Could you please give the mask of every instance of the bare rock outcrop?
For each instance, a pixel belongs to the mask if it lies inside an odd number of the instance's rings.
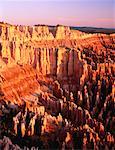
[[[18,65],[12,65],[14,66],[10,66],[5,69],[3,69],[0,73],[1,89],[3,92],[6,99],[10,100],[15,103],[16,103],[17,99],[21,104],[21,99],[28,95],[32,94],[32,92],[33,92],[40,89],[39,83],[37,81],[37,77],[38,77],[36,72],[31,66],[27,65],[26,65],[22,67],[21,67]]]
[[[24,66],[22,67],[28,75],[28,68],[26,72],[26,66],[31,65],[36,71],[44,76],[48,76],[54,78],[56,78],[64,84],[61,85],[66,86],[69,79],[69,84],[75,84],[79,86],[80,84],[84,84],[87,79],[91,76],[91,70],[97,66],[96,61],[103,63],[107,56],[111,64],[113,67],[113,51],[115,47],[115,42],[114,40],[115,34],[99,34],[101,33],[90,34],[76,30],[70,29],[70,27],[62,26],[58,26],[51,30],[55,30],[55,35],[51,31],[48,26],[41,25],[37,26],[17,26],[1,23],[0,26],[0,49],[1,65],[2,70],[6,66],[12,66],[12,69],[6,70],[6,75],[8,71],[13,72],[13,66],[21,71],[20,67],[16,64]],[[34,75],[31,67],[30,71],[30,79],[35,77],[35,73]],[[12,78],[14,79],[15,71],[13,76],[12,74]],[[8,79],[8,83],[9,81],[11,79]],[[23,78],[22,83],[24,79]],[[6,84],[7,85],[10,83]]]
[[[99,33],[91,34],[72,29],[64,26],[50,27],[41,25],[39,26],[17,26],[1,23],[0,24],[0,128],[1,126],[0,135],[0,148],[5,149],[21,149],[16,144],[17,144],[23,149],[100,149],[113,149],[114,145],[114,86],[115,65],[114,64],[115,34],[101,34]]]

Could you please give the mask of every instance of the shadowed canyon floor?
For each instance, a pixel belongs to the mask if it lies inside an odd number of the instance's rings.
[[[0,149],[29,149],[33,148],[40,149],[88,149],[114,149],[115,122],[114,111],[114,96],[115,92],[114,83],[115,67],[114,63],[115,37],[115,33],[108,34],[100,33],[87,33],[64,26],[49,27],[44,25],[28,26],[16,26],[3,23],[0,23],[0,129]]]

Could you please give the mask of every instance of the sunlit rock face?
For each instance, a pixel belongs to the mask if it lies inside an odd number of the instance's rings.
[[[39,86],[40,87],[38,82],[37,81],[37,74],[35,70],[35,69],[28,65],[23,66],[21,67],[18,65],[15,65],[11,66],[7,66],[7,68],[6,69],[1,71],[0,73],[1,85],[1,90],[3,91],[4,95],[6,98],[7,99],[11,101],[16,103],[16,101],[22,102],[21,101],[21,99],[25,97],[24,96],[28,95],[37,90],[39,90]]]
[[[115,34],[87,33],[76,30],[64,26],[50,27],[41,25],[39,26],[16,26],[0,23],[0,119],[0,126],[3,130],[0,130],[0,144],[2,145],[2,149],[10,149],[11,147],[15,149],[21,149],[15,144],[18,144],[22,149],[31,148],[36,145],[40,149],[56,149],[51,147],[51,143],[56,144],[54,143],[59,142],[58,149],[80,149],[88,147],[87,149],[105,149],[111,149],[114,142],[113,136],[114,120],[114,85],[115,66],[114,64]],[[78,137],[72,137],[74,132],[78,134]],[[81,147],[76,147],[76,143],[81,143]],[[94,146],[90,143],[93,139]],[[89,147],[89,143],[92,145],[92,147]]]
[[[70,28],[68,27],[62,26],[58,26],[57,25],[55,37],[49,30],[48,26],[35,26],[31,27],[27,26],[14,26],[3,24],[0,25],[1,35],[0,37],[1,41],[0,51],[1,56],[9,59],[13,58],[17,64],[17,62],[24,64],[29,64],[38,66],[40,65],[36,63],[41,63],[41,70],[43,70],[43,74],[47,74],[51,73],[52,75],[52,71],[45,71],[47,70],[42,68],[42,63],[50,65],[53,61],[53,64],[60,62],[61,57],[57,57],[59,53],[60,56],[61,55],[62,47],[66,49],[68,48],[77,52],[77,49],[91,48],[95,51],[100,55],[101,55],[101,50],[104,50],[103,51],[107,48],[112,48],[113,46],[114,38],[115,34],[105,35],[107,34],[89,34],[75,30],[70,30]],[[46,65],[44,68],[48,68],[50,67]],[[57,70],[52,68],[51,70]],[[51,66],[54,67],[55,69],[55,66]],[[70,52],[67,53],[71,53],[71,51]]]
[[[16,26],[4,24],[0,24],[0,44],[1,66],[2,70],[5,66],[10,65],[31,65],[37,72],[42,74],[44,76],[48,76],[57,78],[59,81],[64,82],[63,85],[66,84],[67,80],[74,81],[79,87],[80,81],[80,77],[81,79],[89,75],[88,70],[90,70],[91,66],[89,67],[87,66],[91,65],[91,61],[96,58],[91,58],[87,54],[83,54],[83,51],[86,50],[91,51],[99,56],[103,55],[104,57],[108,54],[106,50],[110,50],[114,48],[114,40],[115,34],[105,35],[107,34],[90,34],[86,33],[76,30],[70,29],[69,27],[63,26],[58,26],[51,30],[49,30],[48,26]],[[89,64],[86,66],[85,57],[89,60]],[[112,62],[112,60],[111,55],[109,53],[109,56]],[[13,69],[11,69],[12,73]],[[85,72],[86,69],[87,71]]]

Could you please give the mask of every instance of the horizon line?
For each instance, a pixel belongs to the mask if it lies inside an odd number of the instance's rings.
[[[29,25],[30,24],[20,24],[18,23],[16,24],[3,21],[0,21],[0,23],[8,24],[14,26],[31,26],[29,27],[36,26],[41,26],[39,25],[44,26],[56,26],[54,27],[59,26],[71,27],[75,27],[88,28],[96,28],[109,29],[115,29],[114,27],[105,27],[99,26],[101,27],[93,26],[89,26],[91,25],[87,26],[88,25],[79,26],[75,25],[77,26],[73,25],[69,25],[59,24],[48,24],[40,23],[31,25],[33,24]]]

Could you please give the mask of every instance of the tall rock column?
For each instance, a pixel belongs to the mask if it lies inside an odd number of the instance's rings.
[[[66,49],[64,48],[59,48],[58,51],[58,56],[57,69],[57,77],[59,78],[63,77],[64,67],[64,62],[63,58],[66,51]]]
[[[20,50],[19,45],[21,44],[17,43],[16,42],[15,53],[15,60],[17,63],[20,59]]]
[[[41,71],[44,76],[46,72],[45,73],[44,60],[44,48],[42,48],[41,51],[41,60],[40,58],[41,62]]]
[[[50,50],[49,48],[50,60],[50,74],[52,75],[56,75],[57,66],[56,65],[56,53],[55,48],[51,48]]]
[[[72,50],[70,50],[69,55],[68,69],[68,76],[72,76],[74,71],[74,51]]]
[[[49,50],[50,49],[46,48],[46,63],[47,61],[46,68],[46,74],[49,75],[50,73],[50,55]]]
[[[44,47],[43,56],[43,72],[45,76],[47,72],[47,59],[46,61],[47,55],[46,56],[47,52],[46,54],[47,49],[45,48]]]
[[[36,62],[37,60],[36,65],[36,69],[39,71],[37,72],[42,72],[41,63],[41,48],[37,48],[36,53]]]
[[[63,77],[68,77],[68,67],[69,55],[69,51],[66,50],[66,51],[63,56],[63,62],[64,60],[63,64],[64,64]]]

